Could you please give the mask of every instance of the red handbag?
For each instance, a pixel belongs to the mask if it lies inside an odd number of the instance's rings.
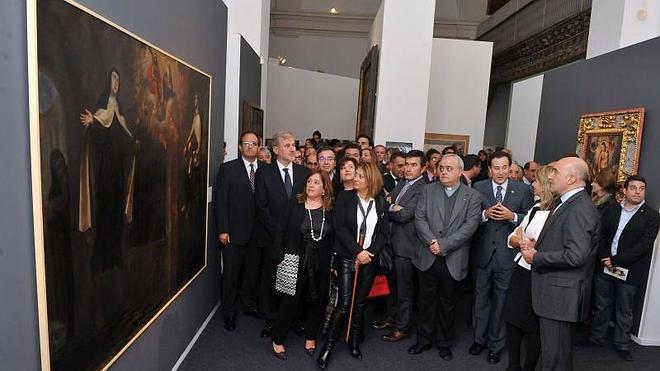
[[[388,284],[386,275],[380,274],[375,276],[371,289],[368,295],[368,299],[370,299],[384,296],[388,296],[391,292]]]

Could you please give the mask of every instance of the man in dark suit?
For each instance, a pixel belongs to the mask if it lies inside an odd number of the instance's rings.
[[[497,364],[500,359],[500,353],[505,345],[505,329],[502,313],[510,280],[515,266],[514,258],[516,252],[507,246],[507,237],[523,219],[528,209],[533,205],[534,201],[530,188],[522,183],[508,179],[511,158],[507,152],[494,152],[488,162],[492,179],[475,183],[472,187],[483,196],[481,222],[472,252],[471,261],[474,268],[474,290],[472,320],[474,342],[468,352],[473,355],[478,355],[487,347],[489,351],[487,359],[490,364]]]
[[[423,180],[423,173],[425,172],[426,160],[424,153],[418,150],[412,150],[405,155],[405,181],[401,181],[393,190],[391,194],[390,219],[391,223],[390,238],[390,243],[393,249],[396,286],[396,292],[391,294],[396,295],[396,329],[382,338],[386,341],[400,341],[410,336],[410,324],[415,294],[414,281],[415,269],[412,263],[412,258],[416,251],[417,246],[414,242],[417,238],[414,223],[414,215],[419,198],[426,184]]]
[[[419,354],[431,348],[435,340],[442,360],[450,361],[453,357],[451,350],[454,340],[455,313],[458,283],[467,276],[470,241],[479,224],[482,198],[479,193],[459,182],[464,163],[458,155],[450,154],[441,159],[438,167],[440,181],[432,183],[424,187],[415,212],[415,227],[418,238],[417,250],[411,261],[418,270],[419,284],[419,303],[420,319],[417,343],[407,350],[411,354]]]
[[[480,162],[477,155],[471,154],[467,154],[463,159],[465,166],[465,168],[462,173],[461,178],[461,182],[467,186],[472,187],[473,180],[478,176],[481,170],[480,167]]]
[[[548,218],[537,241],[524,239],[520,244],[524,259],[532,265],[532,303],[534,311],[539,317],[539,322],[542,352],[542,369],[568,371],[573,370],[573,351],[576,323],[586,316],[590,308],[589,303],[592,278],[600,234],[600,224],[598,212],[584,188],[589,178],[589,170],[586,162],[579,158],[565,157],[556,162],[557,174],[550,178],[551,190],[559,196],[561,201]]]
[[[256,194],[257,217],[263,227],[263,234],[267,242],[263,247],[261,264],[262,268],[259,292],[259,308],[267,317],[266,325],[262,334],[263,338],[271,335],[272,329],[272,321],[275,317],[277,305],[277,296],[274,292],[276,265],[283,259],[283,253],[279,233],[280,225],[286,218],[289,200],[303,190],[309,171],[302,166],[293,163],[295,156],[295,137],[292,133],[280,132],[273,136],[273,150],[278,158],[272,164],[260,167],[256,174]]]
[[[639,288],[645,286],[648,276],[653,247],[660,225],[660,217],[657,211],[648,206],[645,201],[646,180],[639,175],[629,176],[624,183],[624,199],[622,203],[610,202],[602,215],[601,224],[601,235],[598,258],[603,268],[599,268],[595,275],[594,289],[595,311],[591,325],[590,344],[602,345],[606,337],[613,306],[615,310],[614,346],[620,357],[627,361],[633,361],[629,350],[630,330],[632,326],[634,298]],[[624,281],[605,273],[604,269],[613,272],[622,268],[628,271]]]
[[[390,163],[390,171],[383,174],[383,187],[389,194],[404,176],[405,158],[403,153],[399,152],[395,152],[391,154]]]
[[[257,285],[259,265],[259,256],[255,196],[254,197],[256,171],[265,164],[257,160],[257,154],[260,143],[257,134],[251,131],[247,131],[241,135],[239,149],[241,154],[240,158],[222,164],[217,175],[216,198],[214,205],[217,231],[222,247],[222,257],[223,261],[221,310],[225,319],[224,327],[229,331],[234,331],[237,308],[237,301],[239,282],[241,283],[241,300],[245,308],[245,314],[257,316]]]
[[[328,175],[332,183],[333,189],[339,189],[340,184],[341,184],[338,173],[336,170],[336,155],[333,149],[329,147],[320,147],[317,151],[317,158],[319,169]]]

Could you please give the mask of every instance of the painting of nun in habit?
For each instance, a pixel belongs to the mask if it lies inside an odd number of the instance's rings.
[[[80,115],[80,121],[83,127],[82,151],[80,165],[80,182],[79,231],[85,232],[91,229],[94,237],[91,265],[94,272],[102,272],[113,267],[120,266],[122,261],[121,250],[124,226],[132,221],[133,201],[133,183],[135,168],[135,152],[137,143],[128,127],[125,117],[121,113],[118,95],[120,87],[120,73],[115,67],[109,71],[106,87],[99,98],[93,112],[86,108]]]

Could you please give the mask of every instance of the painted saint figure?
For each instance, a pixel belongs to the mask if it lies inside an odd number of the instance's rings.
[[[121,250],[124,233],[124,223],[131,223],[133,207],[133,183],[135,167],[135,151],[137,143],[127,125],[125,117],[121,114],[118,96],[120,84],[120,78],[118,70],[112,67],[102,94],[99,98],[93,113],[86,109],[79,116],[84,131],[83,136],[80,169],[80,192],[79,231],[84,232],[91,229],[94,235],[91,263],[93,270],[99,272],[121,265]]]
[[[609,149],[608,149],[605,141],[601,141],[599,148],[596,151],[595,161],[596,163],[596,173],[608,168],[609,166],[610,158]]]

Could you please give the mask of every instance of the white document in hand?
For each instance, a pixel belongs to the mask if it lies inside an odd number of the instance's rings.
[[[604,267],[604,273],[621,280],[626,281],[628,274],[628,269],[620,267],[611,267],[613,268]]]

